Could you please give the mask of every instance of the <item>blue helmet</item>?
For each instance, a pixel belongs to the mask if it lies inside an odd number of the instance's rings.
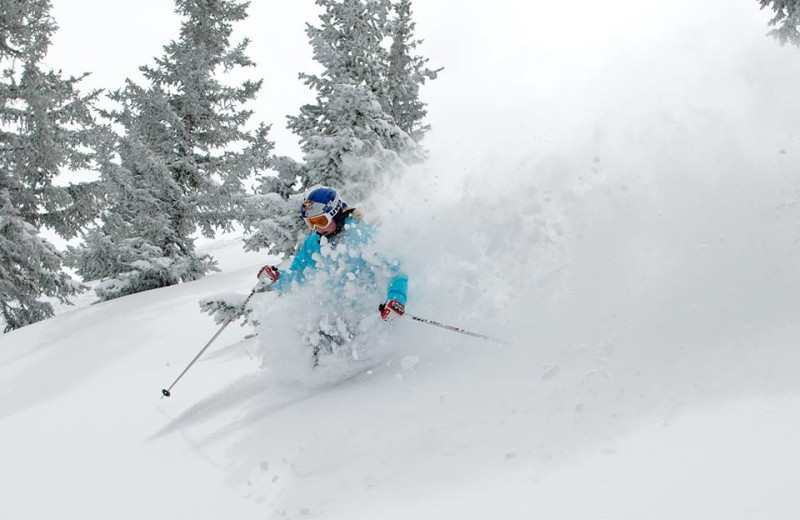
[[[312,189],[307,193],[302,203],[300,211],[302,217],[311,228],[320,227],[326,227],[334,218],[346,205],[340,198],[335,189],[324,186],[320,186]]]

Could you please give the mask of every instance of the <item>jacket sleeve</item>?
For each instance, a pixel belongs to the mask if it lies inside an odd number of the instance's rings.
[[[316,263],[313,257],[314,253],[319,251],[319,239],[314,233],[304,240],[300,248],[295,255],[289,268],[285,270],[281,270],[279,280],[270,286],[280,293],[290,290],[293,282],[296,282],[301,285],[305,282],[305,273],[306,269],[315,267]]]
[[[407,302],[407,298],[408,276],[403,271],[398,261],[396,261],[387,265],[390,272],[390,277],[387,289],[387,301],[391,299],[397,300],[405,306]]]
[[[395,299],[405,306],[407,302],[408,282],[408,277],[403,270],[399,261],[389,259],[375,251],[373,258],[380,267],[384,274],[389,280],[386,292],[386,300]],[[371,226],[361,225],[361,231],[365,242],[370,242],[375,231]]]
[[[408,277],[404,274],[399,274],[390,280],[387,290],[387,301],[391,299],[397,300],[405,306],[407,302],[407,293]]]

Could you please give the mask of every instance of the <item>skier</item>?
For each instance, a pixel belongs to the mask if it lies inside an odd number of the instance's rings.
[[[355,302],[347,302],[348,297],[363,298],[382,291],[381,284],[385,283],[385,301],[378,307],[382,320],[389,322],[403,316],[405,311],[408,277],[401,271],[398,262],[389,262],[378,254],[371,245],[375,229],[363,222],[359,210],[348,207],[333,188],[320,186],[312,189],[307,193],[300,207],[300,214],[312,232],[303,242],[287,270],[281,270],[274,266],[266,265],[259,270],[258,278],[280,294],[289,291],[295,286],[305,286],[314,278],[322,278],[326,292],[333,293],[337,298],[333,303],[338,325],[320,328],[319,334],[311,342],[314,348],[314,365],[318,364],[318,355],[323,348],[329,352],[353,338],[351,321],[354,313],[342,322],[340,316],[348,316],[347,306],[355,307]]]

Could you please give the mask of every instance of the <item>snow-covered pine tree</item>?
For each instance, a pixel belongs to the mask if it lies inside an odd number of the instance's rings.
[[[316,59],[324,68],[320,75],[301,74],[300,78],[317,93],[315,103],[301,107],[300,114],[289,118],[288,127],[299,136],[306,162],[302,167],[286,163],[278,177],[265,177],[256,199],[265,218],[255,224],[256,232],[245,242],[248,249],[270,248],[273,253],[291,253],[297,244],[296,234],[304,229],[296,213],[300,195],[314,184],[325,184],[340,188],[351,203],[363,201],[386,176],[400,171],[408,164],[421,161],[425,155],[418,143],[429,127],[424,125],[425,105],[419,99],[419,87],[430,79],[434,79],[439,71],[427,68],[427,59],[413,54],[420,41],[415,39],[410,2],[405,0],[393,5],[389,0],[316,0],[324,8],[319,26],[307,25],[307,31]]]
[[[762,9],[769,6],[774,12],[775,16],[770,20],[769,25],[776,28],[769,33],[783,44],[788,43],[800,47],[800,13],[800,0],[759,0]]]
[[[104,181],[114,186],[113,199],[102,216],[102,224],[84,233],[84,245],[80,248],[69,248],[68,261],[86,280],[103,280],[95,288],[98,298],[104,300],[197,279],[215,267],[208,255],[195,255],[191,235],[195,229],[190,220],[174,218],[187,211],[181,189],[161,156],[152,152],[142,137],[143,131],[136,123],[148,121],[144,119],[126,120],[127,135],[115,143],[112,139],[98,148],[99,165]],[[163,95],[152,91],[149,102],[159,105],[165,101]],[[114,155],[119,155],[120,163],[115,162]],[[145,112],[153,108],[142,105]],[[143,92],[142,103],[147,100]]]
[[[293,252],[307,229],[299,217],[298,211],[301,201],[301,195],[295,187],[307,177],[305,166],[286,156],[277,156],[272,158],[272,167],[277,171],[277,175],[262,176],[255,195],[249,199],[251,214],[250,226],[255,229],[244,241],[245,250],[250,251],[266,250],[274,254],[289,254]]]
[[[0,170],[0,306],[6,332],[54,315],[52,305],[40,298],[48,296],[65,303],[81,286],[61,271],[62,257],[55,247],[39,234],[42,227],[48,227],[63,237],[71,238],[97,214],[97,186],[92,183],[63,186],[54,182],[63,168],[80,169],[88,167],[91,161],[91,146],[96,136],[90,107],[97,94],[81,95],[77,86],[82,77],[64,77],[58,72],[43,69],[41,63],[47,53],[57,26],[51,15],[50,0],[0,0]]]
[[[428,80],[434,80],[442,69],[430,69],[427,65],[429,60],[413,53],[423,41],[414,38],[415,24],[412,19],[411,0],[401,0],[392,5],[395,15],[388,23],[388,35],[392,42],[388,58],[388,69],[385,87],[386,110],[392,116],[399,127],[412,137],[418,144],[431,126],[422,122],[427,114],[426,105],[419,98],[420,87]]]
[[[261,86],[261,81],[247,81],[236,87],[224,84],[219,78],[232,69],[254,65],[245,53],[248,39],[232,47],[230,40],[233,23],[246,17],[249,3],[232,0],[176,0],[176,11],[183,18],[179,39],[170,43],[154,66],[141,68],[148,85],[141,86],[128,79],[124,88],[111,95],[120,107],[105,114],[126,131],[104,154],[101,171],[111,204],[103,216],[102,224],[88,233],[83,246],[70,251],[70,262],[86,280],[103,279],[96,291],[103,300],[200,278],[215,267],[210,257],[197,255],[192,235],[199,229],[204,236],[213,237],[217,229],[229,230],[234,222],[248,219],[243,181],[269,165],[272,143],[267,139],[268,127],[262,124],[253,132],[245,127],[253,111],[242,108],[243,104],[254,99]],[[115,152],[121,157],[118,165],[113,159]]]
[[[413,139],[399,127],[385,109],[388,51],[383,45],[387,32],[387,23],[391,3],[387,0],[315,0],[324,9],[319,27],[308,24],[306,31],[313,49],[314,58],[324,69],[320,75],[300,74],[304,83],[316,91],[316,103],[302,106],[299,115],[289,117],[288,127],[298,135],[305,157],[307,175],[303,189],[319,183],[343,189],[353,201],[363,200],[387,175],[402,169],[407,162],[420,160],[421,156]]]

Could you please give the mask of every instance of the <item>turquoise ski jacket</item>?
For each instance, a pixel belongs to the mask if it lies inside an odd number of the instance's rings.
[[[328,285],[331,290],[342,290],[349,284],[356,284],[362,287],[381,291],[381,285],[386,284],[386,300],[395,299],[405,305],[407,301],[407,292],[408,278],[402,271],[399,262],[387,260],[375,250],[372,241],[375,229],[352,215],[348,215],[344,222],[344,229],[330,238],[313,233],[306,238],[295,255],[288,270],[280,270],[280,277],[271,287],[279,292],[289,291],[294,284],[303,286],[309,278],[322,272],[328,274]]]

